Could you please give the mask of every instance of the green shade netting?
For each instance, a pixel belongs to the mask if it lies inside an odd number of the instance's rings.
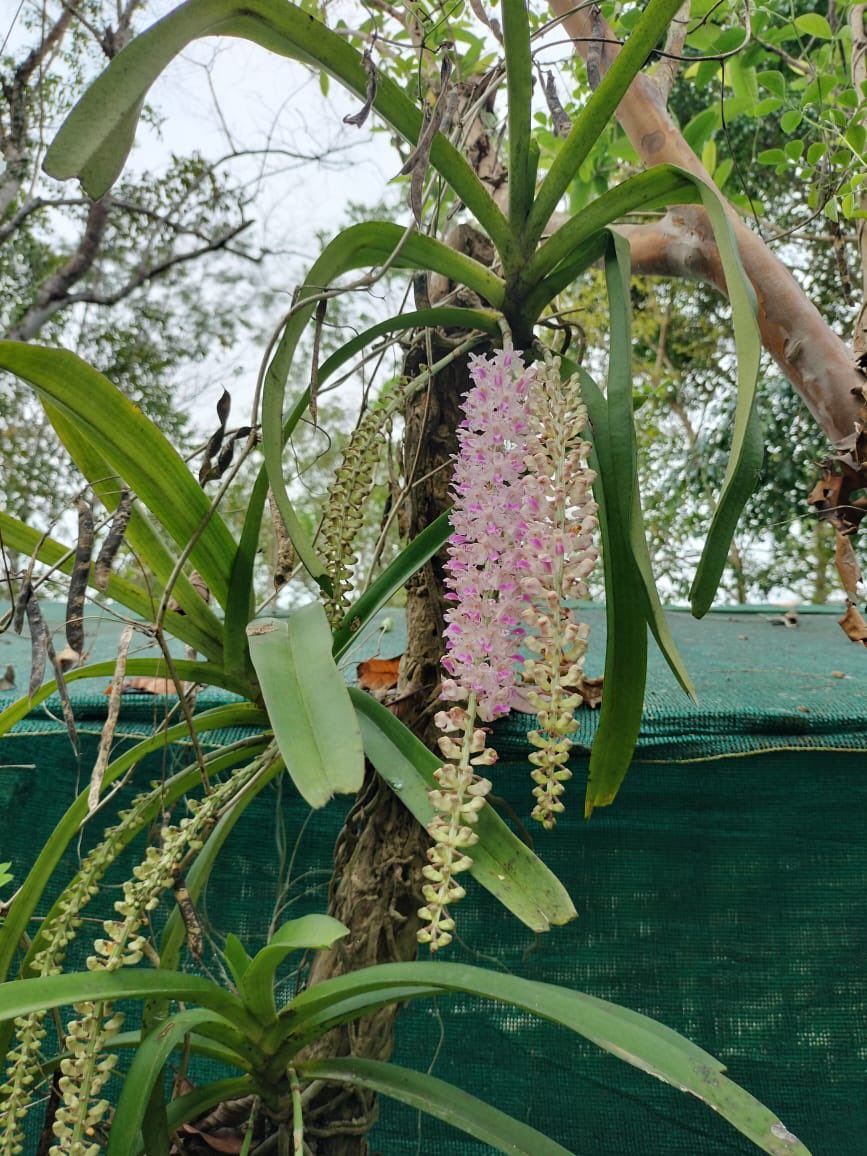
[[[773,625],[769,611],[715,613],[699,623],[678,612],[669,618],[701,697],[696,708],[681,695],[658,654],[652,656],[645,720],[636,762],[615,805],[581,819],[585,755],[574,758],[569,811],[553,833],[531,832],[537,850],[568,887],[580,915],[571,925],[536,937],[475,886],[457,909],[459,939],[449,957],[580,989],[655,1016],[726,1062],[730,1076],[774,1109],[816,1155],[859,1156],[867,1151],[867,823],[867,653],[847,642],[828,613],[802,614],[797,629]],[[407,1006],[398,1016],[395,1060],[461,1085],[549,1134],[581,1156],[719,1156],[757,1151],[705,1107],[554,1027],[503,1007],[455,997]],[[286,918],[325,909],[332,852],[347,804],[340,802],[312,815],[284,779],[263,793],[232,834],[200,908],[214,943],[233,930],[251,950],[260,947],[276,905]],[[74,700],[82,734],[81,757],[75,758],[61,725],[39,713],[0,744],[1,853],[21,879],[41,840],[89,778],[105,706],[105,681]],[[385,1156],[480,1156],[490,1149],[400,1106],[384,1101],[370,1149]],[[512,717],[496,731],[495,792],[523,819],[531,810],[524,719]],[[123,734],[148,734],[160,718],[167,700],[138,698],[122,716]],[[347,668],[364,654],[394,655],[403,647],[399,614],[390,611],[391,630],[374,630]],[[137,773],[138,788],[191,760],[178,743],[154,756]],[[604,615],[589,608],[594,635],[589,672],[599,672]],[[582,711],[578,742],[589,745],[598,715]]]

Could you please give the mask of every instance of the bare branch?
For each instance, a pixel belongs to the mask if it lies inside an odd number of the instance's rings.
[[[41,287],[34,302],[19,321],[14,325],[8,335],[13,340],[29,340],[35,335],[46,321],[71,300],[69,289],[86,275],[97,258],[104,236],[111,198],[107,195],[91,205],[80,241],[73,254]]]
[[[0,228],[0,243],[6,242],[23,224],[27,218],[43,209],[66,207],[80,207],[90,203],[85,198],[65,198],[49,199],[37,197],[27,200]]]
[[[186,252],[174,254],[163,261],[153,266],[141,268],[114,292],[105,294],[86,291],[69,295],[63,306],[81,303],[86,303],[107,306],[115,305],[126,298],[137,289],[148,283],[157,279],[179,265],[196,260],[208,253],[228,249],[231,241],[250,226],[253,222],[247,221],[236,226],[205,244],[195,249]],[[235,250],[228,250],[237,255],[244,255]]]
[[[668,29],[664,53],[654,73],[654,79],[663,101],[668,101],[674,81],[679,71],[684,46],[689,27],[690,0],[684,0]]]

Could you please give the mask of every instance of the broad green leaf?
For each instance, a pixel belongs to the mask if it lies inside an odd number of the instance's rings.
[[[135,1050],[132,1062],[125,1076],[109,1136],[108,1156],[131,1156],[138,1151],[138,1138],[152,1092],[162,1077],[165,1065],[174,1050],[184,1045],[185,1038],[196,1029],[213,1020],[215,1012],[201,1008],[190,1008],[171,1016],[153,1028],[139,1043]]]
[[[349,934],[349,929],[337,920],[327,915],[310,914],[287,922],[276,931],[267,945],[255,955],[240,980],[239,991],[243,1002],[252,1015],[263,1025],[270,1025],[276,1021],[277,1011],[274,996],[275,972],[287,955],[297,951],[312,949],[318,950],[330,948],[333,943]]]
[[[816,12],[808,12],[796,17],[794,21],[795,26],[799,32],[806,36],[829,40],[833,38],[833,31],[826,17]]]
[[[38,394],[72,420],[118,477],[122,478],[171,537],[182,549],[198,535],[189,557],[221,606],[226,604],[229,566],[236,545],[219,515],[209,513],[209,500],[190,474],[188,467],[157,428],[109,381],[72,352],[29,344],[0,341],[0,366],[30,384]]]
[[[480,811],[476,831],[480,840],[473,848],[472,876],[528,927],[539,932],[549,930],[551,924],[563,924],[576,917],[575,909],[564,887],[553,873],[511,830],[499,817],[490,805]],[[436,784],[434,773],[442,763],[392,713],[370,696],[352,687],[349,692],[359,718],[366,754],[377,771],[389,784],[407,808],[423,826],[434,818],[435,811],[428,797],[428,789]]]
[[[195,39],[215,35],[242,37],[281,55],[324,70],[360,99],[366,101],[369,76],[360,54],[346,40],[299,7],[280,0],[189,0],[126,46],[75,106],[45,156],[45,170],[59,180],[79,176],[92,197],[101,196],[118,177],[133,142],[139,113],[150,86],[171,61]],[[429,159],[484,228],[505,260],[515,243],[504,217],[462,154],[442,134],[435,135]],[[422,129],[422,115],[414,103],[384,74],[378,73],[373,106],[391,128],[414,146]]]
[[[364,759],[360,733],[347,689],[331,655],[331,631],[320,603],[310,603],[284,619],[266,618],[254,620],[247,628],[250,650],[280,753],[300,794],[312,808],[322,807],[337,793],[353,793],[360,788],[364,775]]]
[[[537,243],[578,169],[597,141],[637,73],[643,66],[680,6],[678,0],[650,0],[643,7],[640,19],[596,89],[587,101],[538,190],[527,224],[525,241],[529,247]]]
[[[361,1087],[388,1096],[455,1127],[501,1152],[516,1156],[569,1156],[569,1151],[537,1130],[462,1090],[427,1073],[420,1073],[390,1063],[356,1058],[313,1061],[295,1065],[298,1074],[306,1078]]]
[[[333,652],[335,659],[340,658],[352,644],[364,626],[422,566],[426,564],[448,540],[451,529],[447,513],[443,513],[413,539],[386,568],[377,579],[351,607],[335,631],[333,638]]]
[[[637,1012],[580,992],[461,964],[443,963],[385,964],[319,983],[297,995],[284,1013],[296,1032],[305,1033],[315,1022],[328,1020],[328,1010],[350,996],[368,994],[373,1004],[377,1002],[379,989],[417,985],[426,995],[433,986],[443,991],[463,992],[510,1005],[566,1027],[620,1059],[705,1102],[764,1152],[777,1156],[809,1156],[808,1150],[782,1124],[775,1114],[723,1075],[724,1066],[714,1057],[673,1030]],[[358,1001],[357,1018],[365,1014],[362,1000]]]

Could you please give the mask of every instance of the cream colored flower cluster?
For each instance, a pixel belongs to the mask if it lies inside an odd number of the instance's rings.
[[[576,376],[562,382],[558,358],[528,369],[519,355],[508,347],[491,357],[473,357],[469,371],[474,384],[464,403],[465,420],[458,432],[460,450],[455,465],[447,592],[454,606],[448,610],[442,698],[458,705],[437,717],[444,736],[439,743],[448,762],[436,772],[438,785],[429,795],[438,813],[428,829],[435,842],[428,855],[420,940],[436,950],[451,941],[455,924],[447,908],[466,894],[454,877],[473,866],[469,849],[479,838],[473,829],[491,784],[474,773],[473,765],[490,765],[497,759],[476,719],[493,720],[508,712],[520,683],[540,722],[529,734],[535,801],[533,817],[550,829],[564,808],[561,796],[571,773],[567,765],[582,679],[588,628],[574,620],[573,602],[587,595],[586,580],[596,563],[596,508],[590,491],[595,476],[586,463],[591,448],[584,435],[587,417]]]

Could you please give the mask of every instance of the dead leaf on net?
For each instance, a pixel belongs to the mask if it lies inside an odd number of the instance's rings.
[[[362,661],[357,667],[358,687],[375,696],[379,696],[396,687],[398,682],[401,655],[389,658],[373,658]]]
[[[845,615],[838,622],[847,636],[852,641],[867,645],[867,622],[854,604],[849,601]]]
[[[140,676],[125,679],[121,689],[121,694],[144,694],[166,696],[176,696],[176,687],[172,680],[161,677]],[[109,686],[104,693],[107,697],[111,694],[113,687]]]
[[[798,613],[793,610],[787,610],[781,615],[768,618],[768,622],[773,625],[782,625],[790,629],[799,627],[799,620]]]

